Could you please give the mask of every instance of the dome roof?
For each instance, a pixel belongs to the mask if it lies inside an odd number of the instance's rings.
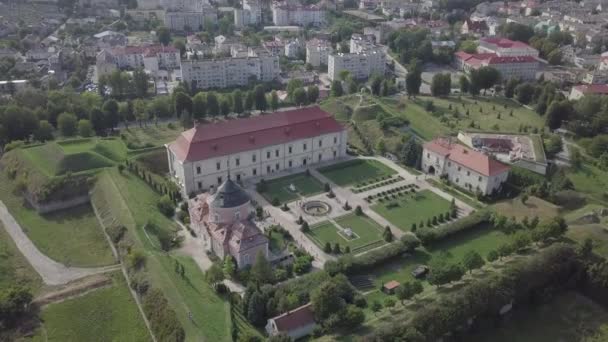
[[[238,207],[250,201],[249,195],[229,177],[224,183],[220,185],[216,193],[213,195],[209,204],[211,207],[220,208],[231,208]]]

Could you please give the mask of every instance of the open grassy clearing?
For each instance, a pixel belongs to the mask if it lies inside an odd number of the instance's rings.
[[[93,210],[89,205],[85,205],[44,215],[40,215],[33,209],[26,205],[23,198],[14,194],[11,181],[7,177],[5,173],[0,173],[0,198],[28,236],[40,251],[56,261],[72,266],[88,267],[110,265],[115,263],[111,250],[95,217]]]
[[[48,305],[41,310],[41,319],[45,332],[39,329],[33,340],[40,341],[150,341],[151,339],[141,316],[124,280],[123,275],[117,272],[112,274],[113,284],[109,287],[98,289],[79,297]]]
[[[359,103],[359,96],[355,95],[348,95],[341,97],[337,98],[333,97],[328,98],[321,103],[321,108],[326,111],[332,114],[335,118],[337,120],[341,122],[347,122],[351,119],[354,109]]]
[[[601,224],[588,224],[586,225],[570,225],[565,237],[582,244],[588,237],[592,240],[594,253],[605,258],[608,258],[608,226]]]
[[[50,177],[61,175],[71,172],[73,173],[114,166],[116,163],[124,161],[127,157],[127,150],[124,144],[119,139],[107,139],[92,138],[88,139],[78,139],[55,142],[51,142],[41,145],[25,148],[21,151],[31,164]]]
[[[378,247],[385,243],[382,236],[382,227],[367,216],[358,216],[353,214],[349,214],[336,219],[335,221],[344,229],[350,228],[354,234],[351,238],[341,232],[339,228],[331,222],[328,221],[312,227],[307,234],[318,246],[322,248],[329,242],[333,248],[335,243],[340,244],[342,251],[346,246],[350,247],[351,253],[359,253],[372,248]]]
[[[299,196],[305,197],[323,192],[323,186],[319,180],[312,176],[301,173],[287,176],[266,181],[267,187],[266,191],[260,193],[271,203],[275,198],[278,199],[280,203],[291,202],[301,197]],[[292,183],[296,187],[296,192],[291,191],[289,188]]]
[[[131,126],[128,130],[126,129],[122,130],[121,133],[124,137],[125,142],[130,149],[137,149],[151,147],[160,146],[173,141],[181,134],[183,130],[179,124],[174,124],[172,125],[163,123],[158,125],[150,124],[145,127]]]
[[[426,225],[428,219],[432,219],[432,217],[447,213],[450,208],[450,202],[437,195],[429,190],[423,190],[410,196],[403,197],[393,200],[375,204],[371,208],[376,212],[403,231],[410,231],[413,223],[419,226],[421,221]],[[396,203],[398,206],[392,206],[391,203]]]
[[[532,111],[509,100],[501,98],[479,97],[474,98],[470,97],[455,97],[441,98],[420,96],[415,99],[406,100],[404,97],[398,100],[385,98],[377,100],[385,110],[395,115],[401,116],[409,120],[413,130],[425,140],[430,140],[439,135],[453,134],[460,130],[469,130],[471,121],[475,121],[475,127],[484,131],[517,132],[521,124],[539,128],[544,127],[544,121],[542,117]],[[435,108],[434,114],[427,112],[424,107],[425,101],[432,101]],[[513,110],[513,117],[509,114]],[[465,115],[468,109],[469,115]],[[448,109],[451,104],[452,110]],[[500,112],[500,119],[497,117]],[[454,114],[457,109],[458,114]]]
[[[336,184],[341,186],[345,186],[370,180],[393,175],[398,172],[380,162],[375,160],[356,159],[317,169],[319,172]]]
[[[0,288],[7,288],[14,285],[24,286],[30,288],[32,293],[36,293],[42,285],[42,280],[26,259],[21,253],[0,222]]]
[[[550,302],[536,306],[527,307],[516,311],[504,322],[490,331],[486,331],[468,337],[467,341],[476,342],[486,341],[505,342],[509,341],[530,342],[579,341],[608,341],[608,311],[588,298],[575,292],[568,292],[559,295]]]
[[[142,228],[149,220],[162,229],[175,229],[175,224],[158,211],[156,204],[160,196],[144,182],[133,174],[127,172],[120,174],[116,169],[111,169],[100,175],[100,188],[105,190],[103,194],[112,207],[112,212],[119,221],[129,229],[136,238],[136,243],[144,248],[148,257],[146,263],[152,286],[160,288],[171,306],[177,312],[177,317],[186,331],[186,341],[227,341],[231,338],[229,330],[222,327],[229,326],[230,317],[222,311],[225,306],[219,304],[217,295],[203,280],[203,273],[189,257],[176,256],[159,252],[151,241],[146,236]],[[190,284],[186,279],[182,279],[174,273],[174,266],[175,258],[179,258],[179,262],[184,265]],[[195,318],[195,322],[191,321],[188,316],[189,311]]]
[[[593,199],[604,203],[608,202],[608,172],[603,171],[598,168],[597,167],[585,164],[578,169],[570,168],[567,171],[567,176],[572,182],[576,190],[584,193],[588,195]]]
[[[495,211],[509,218],[514,217],[518,220],[523,220],[526,216],[530,219],[537,215],[541,219],[550,219],[560,214],[560,207],[531,195],[524,205],[519,197],[518,198],[502,201],[494,205]]]

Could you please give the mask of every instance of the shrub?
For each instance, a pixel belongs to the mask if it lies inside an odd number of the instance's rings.
[[[271,204],[276,207],[280,206],[281,203],[280,203],[279,199],[275,197],[275,198],[272,199],[272,203]]]
[[[146,257],[145,256],[145,255],[141,250],[137,249],[132,249],[127,256],[126,260],[127,262],[127,268],[131,270],[136,270],[144,266]]]
[[[310,230],[309,225],[307,221],[303,221],[302,225],[301,226],[301,231],[305,233],[309,231]]]
[[[476,227],[485,222],[489,222],[491,214],[489,210],[479,210],[466,217],[456,221],[446,224],[441,227],[434,229],[418,229],[416,234],[423,244],[427,245],[433,242],[438,241],[447,237]],[[427,225],[427,227],[431,225]],[[421,224],[420,228],[422,228]]]
[[[174,215],[175,209],[174,203],[173,203],[168,195],[163,195],[159,200],[157,204],[157,206],[160,212],[164,215],[168,217],[172,217]]]
[[[157,340],[162,341],[173,341],[180,342],[185,340],[185,332],[178,319],[177,318],[175,311],[170,308],[167,301],[160,290],[156,289],[152,289],[143,297],[142,306],[144,311],[150,322],[151,327]]]
[[[112,225],[107,228],[106,231],[111,240],[114,244],[117,244],[123,237],[127,229],[123,226],[118,226]]]
[[[359,216],[363,215],[363,212],[361,206],[357,205],[355,209],[355,213],[358,217]]]
[[[325,183],[324,186],[324,191],[327,192],[331,191],[331,188],[329,183]]]
[[[143,272],[133,272],[129,274],[129,280],[131,288],[140,296],[143,296],[148,290],[150,286],[149,281]]]

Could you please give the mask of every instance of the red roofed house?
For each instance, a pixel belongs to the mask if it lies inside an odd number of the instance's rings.
[[[295,340],[311,334],[315,326],[314,314],[310,303],[270,319],[267,320],[266,330],[269,336],[277,335],[282,333],[288,336],[293,340]]]
[[[464,34],[470,34],[479,35],[483,36],[488,33],[489,29],[487,24],[486,21],[475,21],[468,19],[466,19],[461,28],[461,33]]]
[[[506,181],[509,173],[510,167],[500,162],[485,154],[456,143],[446,138],[438,138],[423,145],[422,169],[426,172],[437,175],[445,175],[450,182],[469,191],[475,192],[478,191],[485,195],[489,195],[500,189],[502,184]]]
[[[578,85],[573,87],[569,95],[569,100],[576,100],[580,99],[586,95],[608,95],[608,84],[586,84],[588,85],[582,84],[584,85]]]
[[[499,56],[494,53],[484,53],[470,54],[463,51],[460,51],[455,54],[455,63],[457,67],[467,73],[485,66],[493,67],[499,71],[503,80],[507,80],[511,78],[518,78],[524,80],[530,80],[535,79],[539,64],[538,60],[534,57],[530,56]]]
[[[254,177],[263,177],[286,170],[306,167],[312,164],[340,159],[346,155],[347,130],[328,113],[315,106],[241,119],[233,120],[210,124],[202,124],[184,132],[173,142],[166,145],[170,172],[185,194],[195,193],[219,186],[228,178],[228,171],[238,181]]]
[[[477,50],[480,53],[493,53],[500,57],[530,56],[536,58],[539,56],[538,50],[522,42],[514,41],[504,38],[480,38]]]

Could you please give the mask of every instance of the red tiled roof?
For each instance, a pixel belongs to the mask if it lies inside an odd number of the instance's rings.
[[[608,84],[592,84],[590,85],[579,85],[575,86],[576,89],[585,94],[608,94]]]
[[[473,66],[488,65],[504,64],[523,63],[536,63],[537,61],[534,57],[530,56],[498,56],[494,53],[480,53],[470,54],[463,51],[459,51],[455,53],[455,57],[461,60],[465,63]]]
[[[382,286],[388,290],[392,290],[400,286],[400,283],[394,280],[391,280]]]
[[[172,46],[154,45],[150,45],[146,46],[128,46],[116,48],[112,49],[112,53],[116,55],[123,54],[121,55],[137,54],[154,55],[158,53],[171,53],[180,52],[176,48]]]
[[[211,124],[199,125],[181,134],[169,147],[180,160],[195,161],[232,154],[317,136],[325,134],[341,132],[345,129],[328,113],[315,106],[252,117],[252,118],[232,120]]]
[[[498,47],[505,48],[519,48],[530,47],[529,45],[519,41],[514,41],[509,39],[503,38],[497,38],[489,37],[487,38],[481,38],[480,41],[489,44],[494,45]]]
[[[472,31],[481,31],[488,30],[488,27],[486,21],[472,21],[469,19],[467,19],[465,23],[467,24],[467,28]]]
[[[523,63],[533,63],[538,61],[533,57],[531,56],[494,56],[489,58],[488,63],[489,64],[502,64]]]
[[[425,144],[424,143],[424,148],[448,158],[448,160],[452,161],[476,172],[485,176],[493,176],[504,172],[510,169],[509,166],[498,161],[483,153],[473,150],[462,145],[453,143],[446,139],[439,138]]]
[[[311,302],[305,305],[283,314],[276,317],[272,318],[274,321],[279,332],[286,332],[290,331],[306,326],[310,325],[315,323],[314,316],[311,306]]]

